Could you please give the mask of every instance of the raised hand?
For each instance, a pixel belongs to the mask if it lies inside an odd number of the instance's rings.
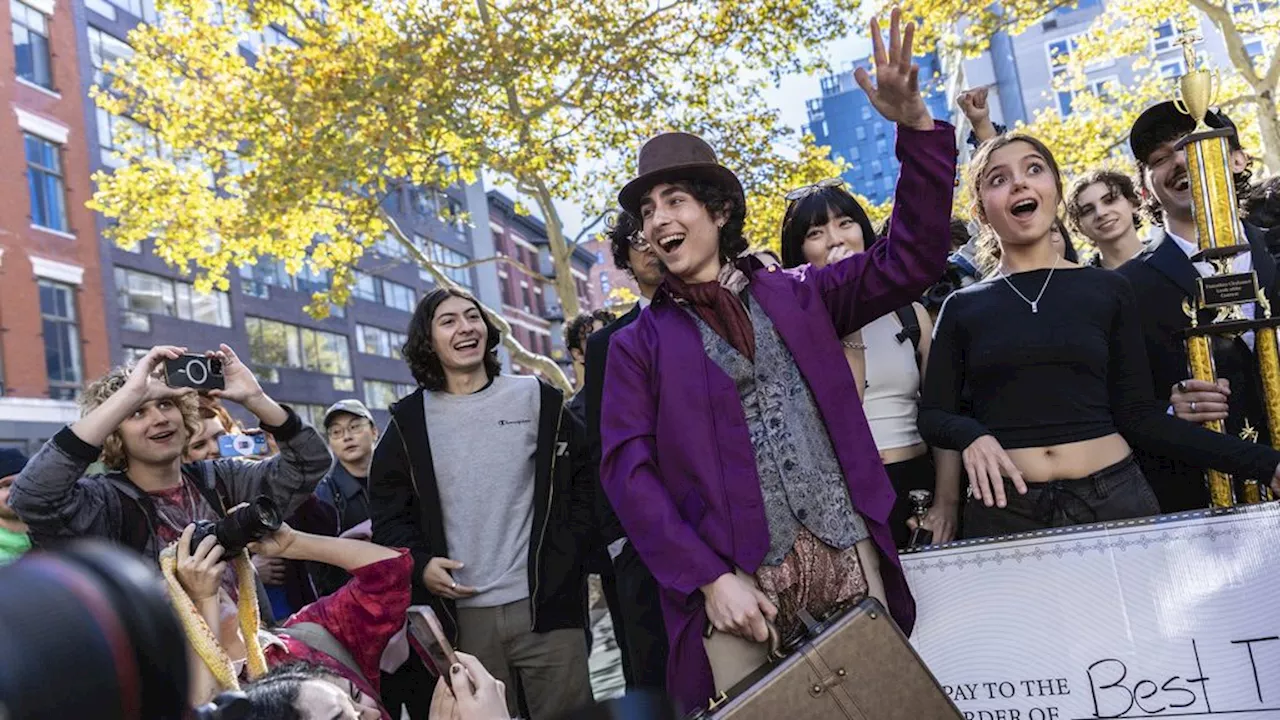
[[[965,91],[958,96],[957,102],[961,110],[972,125],[977,125],[990,118],[990,109],[988,103],[989,87],[985,86]]]
[[[123,389],[130,393],[138,405],[155,400],[171,398],[194,392],[192,388],[176,388],[168,386],[163,378],[161,367],[166,360],[180,358],[186,351],[186,347],[170,346],[155,346],[140,360],[135,365],[124,385]]]
[[[873,18],[869,26],[873,45],[876,80],[872,82],[870,75],[863,67],[855,70],[855,79],[862,88],[877,111],[886,119],[901,125],[923,131],[933,129],[933,119],[920,93],[919,84],[919,66],[912,62],[912,51],[915,29],[914,23],[908,22],[904,32],[901,28],[901,10],[896,8],[892,11],[888,50],[886,50],[878,18]]]
[[[219,359],[222,363],[226,389],[210,391],[212,396],[233,401],[244,405],[254,399],[265,395],[258,381],[250,369],[240,360],[235,352],[227,344],[221,344],[219,351],[211,351],[206,353],[207,357]]]

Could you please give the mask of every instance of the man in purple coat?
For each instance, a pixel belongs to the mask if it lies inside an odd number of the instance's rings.
[[[887,522],[895,497],[878,455],[838,338],[915,299],[942,274],[950,245],[949,223],[956,164],[954,129],[932,119],[918,92],[917,67],[911,63],[911,24],[902,35],[895,10],[887,52],[875,22],[876,83],[861,69],[856,77],[880,114],[898,124],[897,151],[902,163],[888,239],[870,251],[820,269],[780,270],[743,254],[744,197],[739,181],[700,139],[679,132],[657,136],[640,150],[639,175],[620,192],[620,205],[641,219],[644,236],[669,271],[651,304],[633,324],[613,336],[602,401],[602,484],[632,543],[659,583],[671,647],[667,686],[685,712],[706,703],[718,687],[702,636],[707,628],[759,642],[766,638],[766,621],[791,622],[798,610],[826,609],[871,593],[884,598],[900,627],[910,632],[915,607],[903,577]]]

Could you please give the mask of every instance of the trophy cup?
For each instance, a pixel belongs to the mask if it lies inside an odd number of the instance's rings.
[[[1199,278],[1195,301],[1184,300],[1184,311],[1190,319],[1190,327],[1184,332],[1191,377],[1212,383],[1216,381],[1211,338],[1215,336],[1235,336],[1254,330],[1257,362],[1262,380],[1265,407],[1272,434],[1272,445],[1280,444],[1280,356],[1277,352],[1276,329],[1280,321],[1272,317],[1268,296],[1259,286],[1255,272],[1234,273],[1231,267],[1234,256],[1252,251],[1243,234],[1238,212],[1238,202],[1231,164],[1230,128],[1211,129],[1204,119],[1217,91],[1217,74],[1198,66],[1193,44],[1199,39],[1187,35],[1180,39],[1189,71],[1179,79],[1180,89],[1177,108],[1197,122],[1194,131],[1177,144],[1177,150],[1185,149],[1199,252],[1192,257],[1193,262],[1207,261],[1213,269],[1211,276]],[[1237,497],[1234,481],[1227,474],[1212,470],[1206,474],[1212,508],[1236,505]],[[1264,489],[1253,479],[1244,481],[1240,495],[1245,503],[1262,501]],[[1205,426],[1219,433],[1226,431],[1222,421],[1210,421]],[[1243,306],[1255,303],[1255,319],[1245,317]],[[1200,311],[1216,313],[1211,321],[1201,322]],[[1246,428],[1244,435],[1257,435]]]
[[[908,498],[912,506],[914,515],[917,521],[917,526],[910,535],[908,547],[912,549],[932,544],[934,534],[923,526],[923,522],[933,501],[933,495],[931,491],[922,489],[916,489],[908,491]]]

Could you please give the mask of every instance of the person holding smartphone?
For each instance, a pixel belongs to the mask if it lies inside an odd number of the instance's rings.
[[[225,458],[183,464],[184,448],[201,427],[195,388],[169,386],[162,375],[164,362],[183,358],[187,348],[157,345],[134,365],[116,369],[89,384],[79,399],[84,416],[52,437],[30,461],[14,483],[9,504],[29,527],[35,544],[84,536],[106,537],[129,547],[157,563],[161,548],[178,539],[185,527],[198,520],[217,520],[227,508],[265,494],[271,497],[286,516],[294,512],[310,495],[331,464],[328,447],[319,433],[265,393],[255,375],[226,344],[205,356],[222,364],[223,388],[208,391],[213,398],[238,403],[257,417],[280,444],[281,454],[259,462]],[[236,596],[235,572],[228,570],[222,582],[231,595]],[[108,472],[85,475],[87,468],[101,458]]]

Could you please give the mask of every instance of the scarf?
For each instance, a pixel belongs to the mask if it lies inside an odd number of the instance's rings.
[[[754,362],[755,343],[753,327],[740,295],[750,282],[748,276],[731,263],[726,263],[721,269],[716,281],[687,284],[671,273],[665,278],[672,295],[691,304],[700,318],[748,360]]]

